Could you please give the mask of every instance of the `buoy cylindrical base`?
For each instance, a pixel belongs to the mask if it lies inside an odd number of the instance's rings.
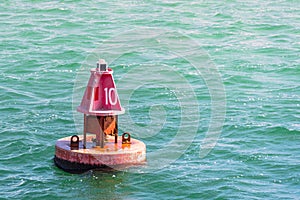
[[[70,143],[71,137],[61,138],[56,142],[55,151],[54,163],[60,168],[66,171],[73,173],[81,173],[93,169],[120,169],[128,167],[135,165],[144,164],[146,160],[146,145],[142,142],[132,138],[130,144],[122,144],[122,137],[118,135],[118,141],[119,142],[115,143],[115,136],[107,136],[104,147],[102,148],[96,145],[92,142],[96,135],[88,135],[87,137],[86,148],[83,148],[83,144],[82,140],[83,136],[81,135],[79,138],[79,148],[77,149],[71,148]]]

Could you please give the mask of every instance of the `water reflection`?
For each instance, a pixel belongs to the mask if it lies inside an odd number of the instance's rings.
[[[83,187],[87,190],[81,192],[80,197],[80,198],[87,199],[105,199],[110,200],[114,199],[117,200],[122,199],[126,199],[126,193],[120,193],[118,189],[122,187],[124,180],[126,180],[127,176],[125,172],[113,170],[113,169],[109,170],[105,169],[107,170],[91,170],[81,175],[82,184],[86,186]]]

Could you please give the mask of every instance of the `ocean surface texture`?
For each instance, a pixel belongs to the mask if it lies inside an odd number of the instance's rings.
[[[0,199],[204,199],[300,199],[300,12],[299,1],[293,0],[265,1],[195,1],[159,1],[155,0],[107,1],[92,1],[70,0],[65,1],[23,0],[1,0],[0,6]],[[120,131],[130,131],[133,137],[143,141],[147,146],[148,166],[142,166],[133,171],[90,171],[83,174],[69,174],[57,168],[53,163],[56,139],[82,133],[82,115],[75,112],[89,77],[89,68],[93,68],[100,57],[106,59],[113,70],[121,102],[127,113],[120,116]]]

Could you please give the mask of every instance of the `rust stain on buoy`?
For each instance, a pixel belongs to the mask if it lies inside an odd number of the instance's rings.
[[[83,113],[84,125],[83,134],[78,136],[76,135],[60,139],[56,142],[54,162],[60,168],[66,171],[77,173],[83,172],[91,169],[104,168],[117,168],[120,166],[127,166],[139,164],[143,164],[146,160],[146,145],[141,141],[131,138],[130,133],[125,132],[122,136],[118,136],[118,115],[125,113],[125,110],[121,106],[113,76],[113,70],[109,68],[104,60],[99,60],[95,69],[91,69],[91,74],[80,105],[78,106],[77,111]]]

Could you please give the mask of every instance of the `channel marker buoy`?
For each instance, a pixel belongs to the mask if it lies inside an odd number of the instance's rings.
[[[112,74],[113,70],[107,66],[106,60],[100,59],[97,63],[97,67],[90,70],[91,74],[85,91],[81,103],[77,108],[77,111],[83,113],[83,134],[70,136],[57,140],[55,147],[54,163],[60,168],[68,172],[75,173],[81,173],[93,169],[120,169],[145,163],[146,159],[146,145],[141,141],[132,138],[130,133],[126,132],[119,136],[118,131],[118,115],[125,113],[125,109],[121,106],[116,87]]]

